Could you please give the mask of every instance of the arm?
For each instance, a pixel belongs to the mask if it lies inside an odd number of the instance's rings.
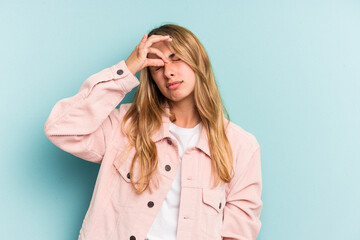
[[[240,170],[241,174],[236,174],[228,186],[228,195],[226,204],[224,210],[224,216],[221,234],[224,240],[255,240],[261,228],[260,215],[263,204],[261,200],[262,184],[260,154],[260,148],[258,145],[255,149],[246,154],[248,162],[242,170],[238,167],[236,167],[235,172]]]
[[[129,71],[124,60],[110,67],[90,76],[82,85],[78,93],[71,97],[63,99],[56,103],[51,112],[43,128],[48,139],[61,149],[85,160],[100,163],[105,153],[106,143],[111,139],[113,131],[120,123],[121,105],[120,109],[116,109],[117,104],[122,101],[126,94],[139,84],[139,80]]]

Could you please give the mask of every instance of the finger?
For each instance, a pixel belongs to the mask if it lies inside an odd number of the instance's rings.
[[[162,39],[168,39],[170,38],[165,36],[159,35],[153,35],[149,37],[147,37],[148,35],[146,34],[144,34],[144,36],[140,43],[139,46],[138,44],[140,50],[143,50],[151,46],[153,43]],[[146,35],[146,38],[145,36]]]
[[[168,36],[158,36],[151,38],[152,36],[151,37],[147,39],[145,46],[146,47],[150,47],[153,43],[166,40],[169,41],[173,40],[169,37],[171,36],[166,35]]]
[[[160,38],[165,37],[171,37],[168,35],[150,35],[152,36],[148,37],[148,39]]]
[[[155,66],[160,67],[158,66],[163,66],[165,65],[163,61],[160,59],[147,59],[146,62],[146,66]]]
[[[164,41],[170,41],[172,40],[170,36],[168,35],[164,36],[160,35],[154,36],[155,35],[151,36],[149,36],[151,37],[147,39],[146,44],[146,45],[144,46],[149,47],[153,44],[157,42]]]
[[[147,33],[145,33],[141,41],[142,42],[146,42],[147,38]]]
[[[158,49],[150,47],[148,51],[148,53],[152,53],[157,55],[159,57],[165,62],[169,62],[169,59]]]
[[[147,39],[148,39],[147,36],[148,36],[146,32],[143,36],[139,45],[141,46],[145,44]]]

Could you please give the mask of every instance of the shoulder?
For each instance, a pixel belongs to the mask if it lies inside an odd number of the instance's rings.
[[[228,127],[226,128],[228,121],[227,119],[225,122],[226,133],[231,146],[234,162],[235,167],[235,171],[239,171],[246,168],[246,166],[250,163],[253,156],[257,151],[260,151],[260,146],[258,141],[256,137],[251,133],[235,123],[230,121]]]
[[[259,143],[257,139],[254,135],[237,124],[231,121],[226,120],[225,125],[226,131],[227,136],[230,143],[236,147],[240,147],[255,150],[260,147]]]
[[[243,176],[249,167],[260,160],[260,146],[258,141],[256,137],[250,132],[246,130],[240,126],[231,121],[225,120],[226,134],[230,143],[232,151],[233,159],[233,163],[235,174],[235,179],[239,179],[239,177]],[[227,123],[228,127],[226,128]]]

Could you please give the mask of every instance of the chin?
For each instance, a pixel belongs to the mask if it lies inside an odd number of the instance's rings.
[[[189,96],[178,96],[180,97],[175,97],[169,98],[167,99],[173,102],[180,102],[187,99]]]
[[[169,101],[174,102],[180,102],[187,99],[187,98],[191,98],[192,96],[192,94],[191,93],[187,94],[182,91],[175,91],[177,92],[172,92],[172,94],[167,92],[166,91],[166,96],[164,93],[164,95]]]

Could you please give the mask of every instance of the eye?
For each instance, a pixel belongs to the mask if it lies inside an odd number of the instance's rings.
[[[154,68],[153,67],[154,71],[157,71],[161,69],[162,68],[164,67],[162,66]],[[177,59],[172,59],[172,61],[181,61],[181,59],[179,58]]]

